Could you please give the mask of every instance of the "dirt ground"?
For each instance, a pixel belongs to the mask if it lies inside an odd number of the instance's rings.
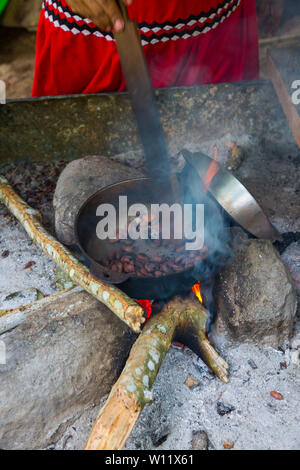
[[[7,98],[9,99],[30,97],[34,73],[35,49],[35,34],[22,29],[6,28],[0,28],[0,79],[6,82],[6,86]]]

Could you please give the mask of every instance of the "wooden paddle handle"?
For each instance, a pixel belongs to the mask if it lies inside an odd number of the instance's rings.
[[[117,3],[120,10],[122,14],[123,19],[125,24],[129,21],[128,12],[126,4],[121,0],[116,0]]]

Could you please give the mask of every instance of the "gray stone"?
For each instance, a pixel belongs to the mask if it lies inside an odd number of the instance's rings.
[[[84,202],[92,195],[99,190],[109,185],[129,179],[143,176],[141,171],[128,166],[105,157],[97,156],[88,156],[81,159],[75,160],[68,164],[61,174],[58,180],[54,196],[53,203],[55,210],[55,227],[57,236],[60,241],[67,245],[71,245],[75,243],[74,227],[75,218],[78,211]]]
[[[297,291],[297,293],[300,297],[300,243],[298,242],[294,242],[289,245],[282,255],[283,262],[287,266],[291,273],[295,283]]]
[[[192,450],[208,450],[209,444],[209,440],[206,432],[202,430],[203,431],[193,431],[192,436]]]
[[[257,366],[255,362],[251,359],[250,360],[249,358],[248,363],[253,370],[256,370],[257,368]]]
[[[232,405],[228,403],[220,402],[221,401],[217,402],[217,411],[220,416],[225,416],[223,415],[229,414],[233,411],[235,411],[235,407]]]
[[[170,433],[170,429],[169,429],[168,425],[165,425],[161,428],[155,429],[151,434],[151,439],[152,443],[155,448],[161,446],[167,439]]]
[[[66,429],[67,425],[72,424],[88,406],[98,405],[101,398],[109,392],[122,369],[135,337],[126,325],[105,307],[85,292],[78,289],[63,294],[59,294],[56,301],[48,302],[46,298],[41,301],[41,308],[25,319],[23,323],[0,335],[0,339],[6,346],[6,365],[0,365],[0,449],[29,449],[44,448],[56,442]]]
[[[217,303],[217,317],[214,327],[214,335],[222,334],[231,341],[257,343],[274,347],[284,345],[292,333],[297,304],[295,287],[290,273],[283,263],[280,256],[270,241],[252,239],[235,246],[235,259],[220,274],[217,280],[215,288],[215,295]]]

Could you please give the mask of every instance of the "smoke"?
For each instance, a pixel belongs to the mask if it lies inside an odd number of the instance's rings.
[[[179,179],[182,191],[184,204],[203,204],[204,208],[204,244],[208,250],[208,257],[195,267],[192,274],[195,279],[200,280],[204,280],[209,278],[219,272],[221,268],[225,266],[232,253],[229,243],[230,241],[230,234],[228,218],[219,204],[210,196],[209,191],[205,193],[203,183],[194,168],[187,162],[185,167],[180,175]],[[198,154],[200,159],[202,154]]]

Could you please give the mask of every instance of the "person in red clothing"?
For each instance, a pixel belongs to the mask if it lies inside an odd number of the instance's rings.
[[[255,0],[124,0],[128,7],[129,16],[138,23],[141,39],[154,88],[254,79],[258,78],[258,38]],[[44,0],[38,27],[35,73],[33,88],[33,96],[97,93],[101,92],[122,91],[126,89],[112,30],[123,30],[122,16],[115,0]]]

